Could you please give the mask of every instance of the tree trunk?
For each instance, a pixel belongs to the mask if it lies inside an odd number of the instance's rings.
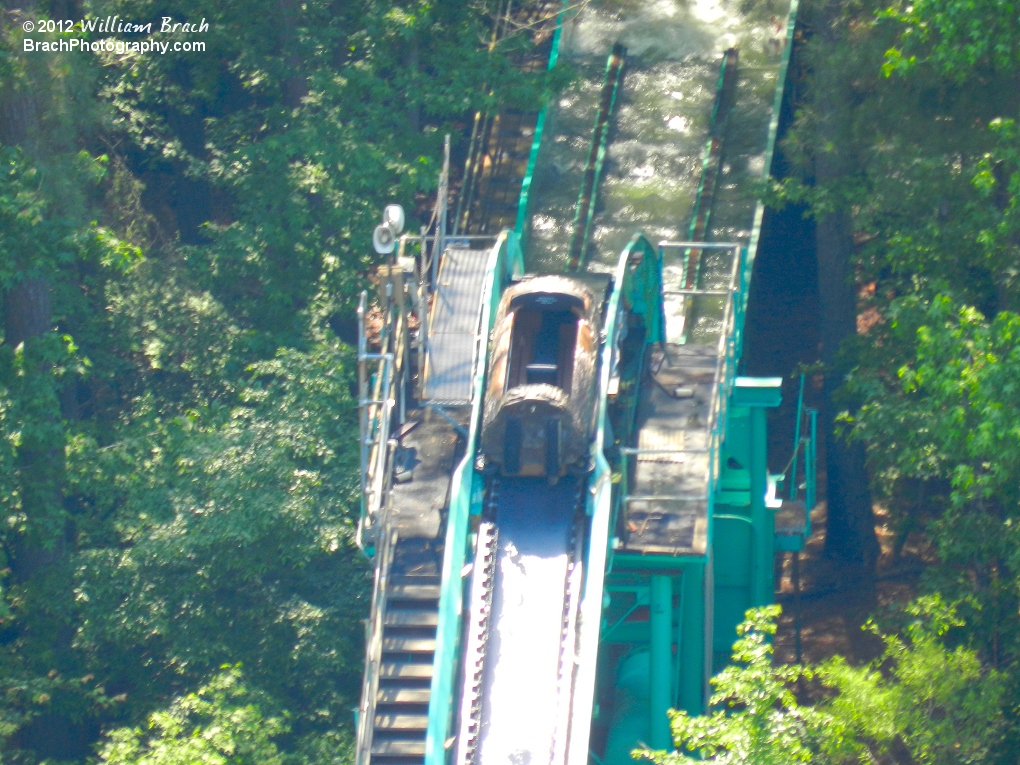
[[[28,361],[18,395],[22,434],[16,457],[19,490],[26,519],[26,531],[14,544],[12,568],[18,580],[25,581],[37,571],[62,558],[66,551],[66,514],[63,507],[64,436],[56,381],[45,364]],[[25,359],[34,359],[34,346],[53,330],[50,284],[44,277],[23,278],[8,289],[4,297],[4,344],[13,350],[24,344]],[[39,123],[36,103],[32,93],[8,83],[0,89],[0,143],[21,146],[30,157],[39,133]],[[0,12],[0,22],[9,21],[8,14]]]
[[[82,15],[79,0],[52,0],[49,4],[50,12],[50,18],[56,20],[69,20],[76,21],[80,20]]]
[[[7,293],[5,304],[5,342],[12,347],[16,347],[30,338],[41,336],[52,328],[51,323],[52,312],[49,282],[41,278],[24,279]]]
[[[821,356],[826,368],[819,427],[825,438],[828,518],[825,545],[826,556],[845,567],[853,577],[860,579],[871,575],[880,550],[877,539],[863,444],[849,443],[835,435],[834,424],[840,409],[832,399],[844,380],[839,361],[839,350],[844,340],[855,335],[857,304],[851,259],[853,249],[852,222],[848,210],[838,209],[830,214],[817,217],[815,238],[818,280]],[[814,159],[815,184],[825,187],[840,183],[851,163],[841,142],[839,129],[844,105],[837,90],[838,81],[822,61],[815,71],[816,91],[815,104],[819,117],[818,152]],[[818,26],[821,37],[834,37],[832,19],[826,19]]]
[[[302,99],[308,95],[309,90],[301,59],[296,49],[297,43],[297,36],[295,32],[295,15],[296,11],[293,0],[278,0],[277,5],[280,21],[281,46],[286,64],[291,76],[286,77],[283,84],[283,101],[288,107],[293,108],[300,106]]]
[[[62,486],[64,469],[63,432],[56,382],[44,364],[24,368],[24,384],[19,396],[22,413],[22,439],[18,449],[17,462],[22,508],[27,520],[25,533],[16,543],[12,569],[19,580],[25,581],[38,571],[63,557],[66,551],[66,516],[63,506]],[[32,359],[31,347],[52,331],[52,312],[49,282],[42,278],[23,279],[5,294],[5,344],[14,349],[23,344],[26,359]]]

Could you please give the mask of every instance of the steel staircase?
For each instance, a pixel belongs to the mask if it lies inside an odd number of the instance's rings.
[[[410,575],[393,577],[388,587],[386,609],[383,619],[382,650],[372,738],[371,754],[373,762],[395,765],[411,765],[424,762],[425,741],[437,622],[440,581],[438,575]]]

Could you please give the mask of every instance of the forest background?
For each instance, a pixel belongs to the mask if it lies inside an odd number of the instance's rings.
[[[460,140],[475,110],[508,106],[534,110],[570,73],[520,75],[511,58],[535,42],[527,33],[490,46],[496,2],[336,0],[5,1],[0,7],[0,503],[0,762],[15,765],[70,763],[347,763],[360,675],[368,570],[352,543],[357,504],[356,408],[351,391],[353,306],[372,264],[369,236],[382,205],[395,199],[420,212],[434,188],[444,132]],[[796,205],[815,225],[830,483],[830,556],[857,586],[869,587],[878,551],[871,500],[881,501],[898,541],[920,533],[926,550],[918,600],[882,618],[885,652],[871,664],[854,668],[839,658],[803,671],[769,665],[773,612],[751,621],[737,651],[744,664],[720,678],[717,690],[738,712],[708,726],[678,716],[677,737],[715,762],[1008,763],[1020,748],[1020,337],[1020,11],[1009,0],[927,0],[892,6],[873,0],[806,0],[801,7],[799,109],[782,147],[787,169],[767,194],[773,206]],[[86,17],[207,22],[204,52],[137,55],[23,52],[24,21]],[[833,476],[863,477],[853,497]]]

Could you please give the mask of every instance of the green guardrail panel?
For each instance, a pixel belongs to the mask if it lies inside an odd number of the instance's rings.
[[[493,324],[499,299],[505,286],[510,280],[523,275],[523,260],[518,237],[513,231],[503,231],[491,252],[482,294],[481,326],[484,333],[474,367],[472,390],[472,407],[465,456],[456,468],[452,477],[440,592],[436,647],[431,685],[425,756],[426,765],[444,765],[446,756],[445,744],[448,739],[455,700],[463,594],[461,573],[466,559],[468,532],[473,505],[482,501],[482,495],[475,491],[474,455],[479,436],[487,359],[487,339]]]

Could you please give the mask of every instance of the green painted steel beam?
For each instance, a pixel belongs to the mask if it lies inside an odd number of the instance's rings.
[[[672,624],[673,611],[672,604],[673,596],[672,579],[669,575],[657,574],[650,578],[650,728],[649,745],[655,749],[673,749],[672,740],[667,712],[673,705],[671,690],[673,673],[672,652],[673,635]]]
[[[750,465],[751,491],[751,520],[754,531],[752,538],[752,557],[751,596],[753,606],[767,605],[772,602],[774,593],[773,570],[774,544],[774,525],[772,512],[766,507],[765,500],[767,485],[767,432],[765,407],[757,406],[751,409],[751,442]]]
[[[612,558],[612,571],[626,570],[645,571],[681,571],[691,568],[699,568],[705,565],[706,556],[687,556],[647,555],[628,553],[617,553]]]
[[[704,582],[704,567],[689,567],[684,573],[681,583],[680,641],[678,649],[678,704],[691,715],[701,714],[705,709],[706,668],[711,655],[706,653],[706,645],[711,639],[710,621],[706,619]]]
[[[612,116],[621,80],[626,49],[622,44],[616,42],[607,61],[606,72],[601,101],[593,131],[593,135],[576,209],[568,251],[567,272],[578,271],[586,260],[601,175],[607,150]]]
[[[467,554],[467,545],[472,503],[481,502],[482,497],[475,492],[474,450],[480,435],[482,395],[486,369],[487,354],[481,352],[475,360],[472,375],[472,407],[465,455],[452,473],[440,590],[436,644],[431,682],[425,745],[425,765],[444,765],[447,757],[447,743],[453,716],[463,596],[464,592],[462,572]],[[523,257],[517,235],[510,231],[503,231],[490,253],[483,287],[480,324],[485,336],[491,331],[499,299],[507,282],[523,275]]]
[[[650,640],[650,628],[648,622],[626,622],[606,630],[601,637],[602,642],[608,644],[648,644]]]
[[[782,377],[748,377],[740,376],[735,379],[733,393],[733,403],[737,406],[770,408],[779,406],[781,399],[781,393]]]
[[[749,584],[750,604],[754,606],[770,604],[774,598],[773,561],[775,547],[773,514],[766,506],[765,499],[767,488],[767,430],[765,409],[778,406],[781,401],[782,377],[737,377],[733,391],[733,405],[749,408],[750,422],[748,443],[749,459],[748,469],[750,480],[750,517],[753,530],[751,546],[751,575]]]

